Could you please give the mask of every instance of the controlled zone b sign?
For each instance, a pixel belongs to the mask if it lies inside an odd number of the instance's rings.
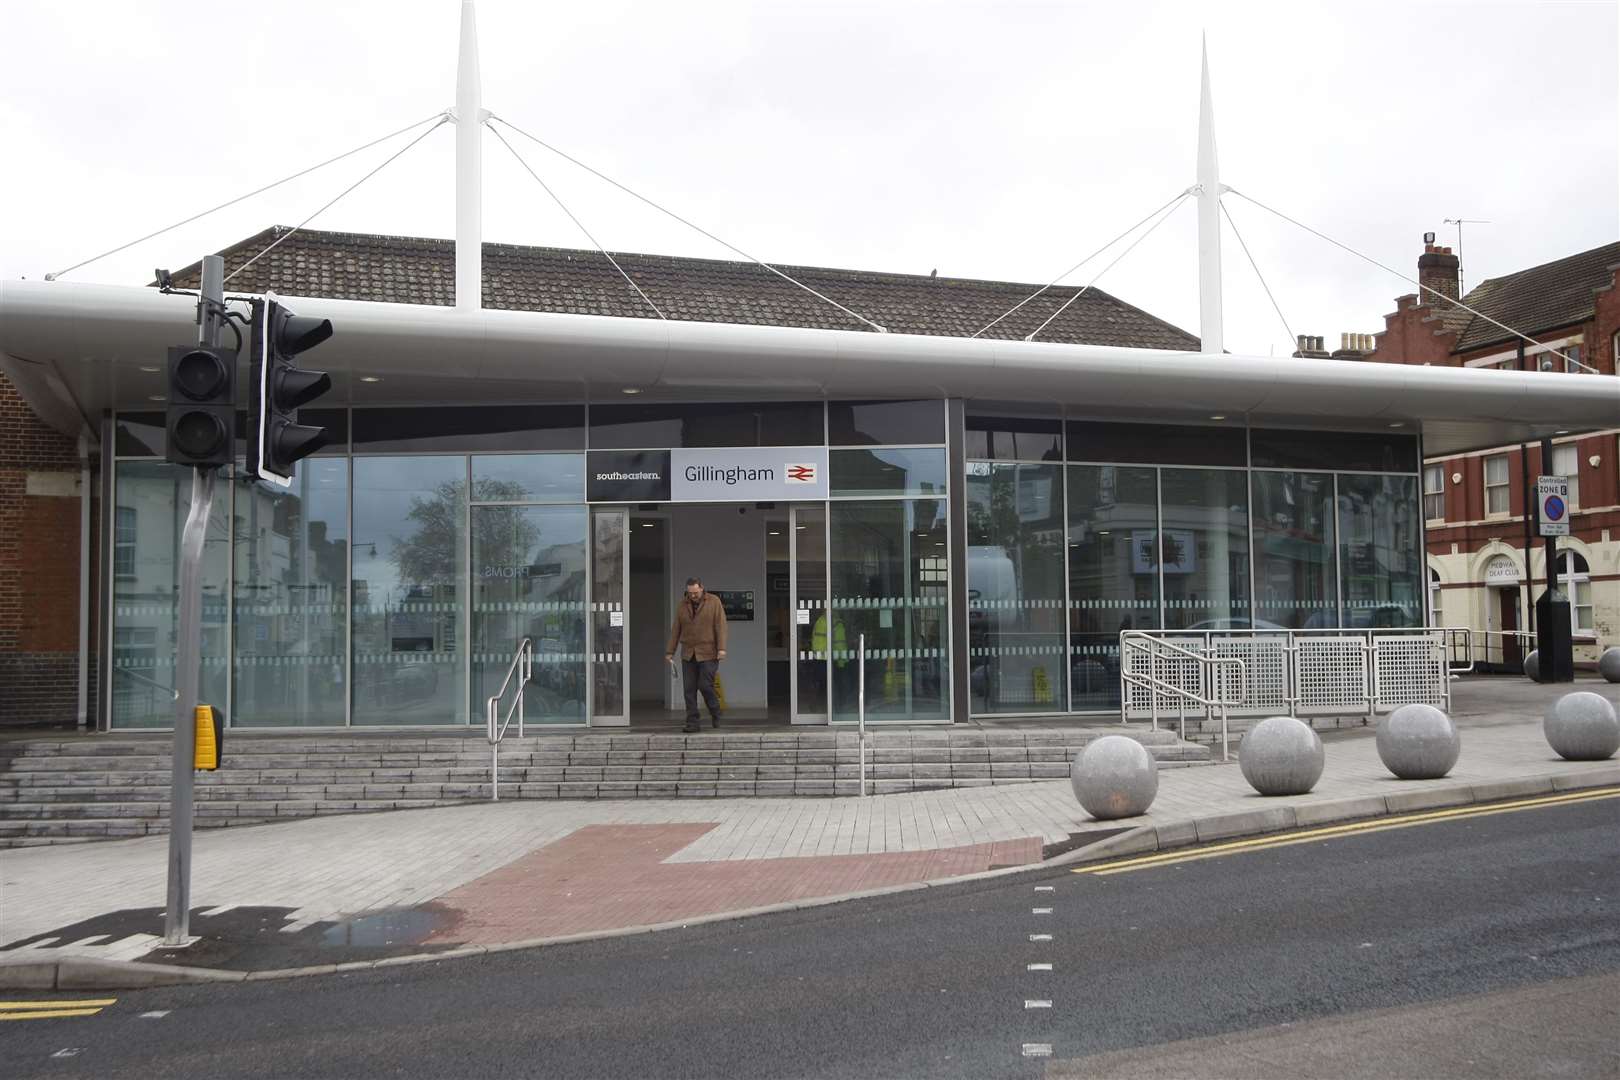
[[[1537,476],[1537,495],[1539,510],[1539,535],[1543,537],[1569,535],[1569,482],[1565,476]]]

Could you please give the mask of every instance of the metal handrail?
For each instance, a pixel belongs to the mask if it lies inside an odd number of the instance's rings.
[[[179,691],[171,686],[167,686],[152,679],[138,674],[131,670],[114,666],[112,670],[116,674],[148,685],[169,695],[172,700],[179,700]]]
[[[486,712],[487,738],[491,746],[491,801],[498,801],[498,760],[499,744],[503,740],[515,711],[518,721],[520,739],[524,733],[524,690],[531,679],[534,648],[532,638],[525,637],[520,640],[499,690],[486,700]],[[504,718],[500,714],[500,704],[511,686],[514,676],[518,677],[517,693],[506,708]]]
[[[1234,657],[1212,657],[1182,647],[1139,631],[1122,631],[1120,635],[1120,674],[1123,682],[1147,689],[1150,699],[1153,729],[1158,730],[1158,693],[1175,698],[1180,706],[1179,723],[1180,737],[1185,740],[1186,703],[1190,702],[1220,711],[1222,750],[1222,761],[1229,761],[1229,732],[1227,711],[1230,706],[1241,704],[1247,692],[1246,664],[1242,659]],[[1229,702],[1224,695],[1214,699],[1202,696],[1177,684],[1166,682],[1150,672],[1147,676],[1130,672],[1125,661],[1127,650],[1133,646],[1145,653],[1154,666],[1161,657],[1159,649],[1195,661],[1215,675],[1222,666],[1231,665],[1237,668],[1239,693],[1237,702]],[[1217,680],[1224,689],[1227,680]]]
[[[1518,629],[1506,630],[1475,629],[1464,627],[1440,627],[1448,636],[1448,653],[1454,656],[1456,651],[1455,636],[1461,634],[1468,663],[1466,667],[1454,667],[1450,669],[1452,674],[1465,674],[1474,670],[1476,662],[1472,637],[1477,636],[1483,639],[1484,662],[1491,663],[1491,638],[1503,639],[1498,645],[1503,663],[1506,663],[1506,639],[1516,639],[1522,650],[1535,647],[1536,636],[1532,631]]]

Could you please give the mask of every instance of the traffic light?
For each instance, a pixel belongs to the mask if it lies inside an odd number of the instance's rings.
[[[290,486],[295,463],[328,443],[326,428],[298,424],[297,410],[331,389],[330,377],[324,372],[299,369],[292,358],[332,337],[330,320],[292,314],[271,294],[253,302],[251,372],[247,440],[247,476],[265,479],[284,487]]]
[[[206,468],[228,465],[233,458],[236,408],[235,391],[236,356],[235,352],[215,347],[189,346],[169,349],[167,362],[168,388],[166,419],[165,457],[170,463]]]

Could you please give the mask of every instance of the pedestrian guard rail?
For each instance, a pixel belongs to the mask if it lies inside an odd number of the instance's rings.
[[[1454,675],[1473,671],[1479,664],[1494,665],[1522,664],[1524,659],[1536,646],[1536,634],[1523,630],[1497,630],[1447,627],[1443,629],[1447,636],[1447,647]],[[1516,648],[1517,656],[1511,654]]]
[[[1224,742],[1227,717],[1376,715],[1410,703],[1423,703],[1450,710],[1452,676],[1472,669],[1472,659],[1463,664],[1453,656],[1472,657],[1474,631],[1467,628],[1227,629],[1199,631],[1123,631],[1119,637],[1122,720],[1154,720],[1166,712],[1198,718],[1222,720]]]
[[[524,637],[518,644],[499,690],[486,700],[486,735],[491,748],[491,800],[498,801],[499,794],[498,763],[499,747],[515,715],[518,725],[518,737],[523,738],[525,711],[525,689],[531,680],[534,651],[532,638]]]

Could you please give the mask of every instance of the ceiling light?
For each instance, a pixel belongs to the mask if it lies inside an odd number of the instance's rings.
[[[653,522],[641,522],[639,527],[646,528],[651,528],[655,527]]]
[[[1557,436],[1562,436],[1567,435],[1571,432],[1567,429],[1563,430],[1559,430],[1554,433]]]
[[[378,383],[382,381],[380,377],[367,375],[368,376],[361,376],[359,381],[366,383]]]
[[[1406,423],[1403,421],[1396,421],[1388,424],[1388,428],[1396,429],[1404,427]]]
[[[166,395],[149,395],[148,400],[156,402],[163,402],[167,400]]]
[[[769,532],[769,535],[774,536],[780,536],[781,532],[777,530],[773,530]]]
[[[150,373],[158,373],[161,369],[160,367],[151,365],[142,365],[138,368],[141,372]]]
[[[624,387],[621,392],[627,395],[635,395],[641,393],[642,389],[638,387]]]
[[[1212,415],[1208,418],[1213,421],[1222,421],[1226,419],[1226,416],[1222,414],[1215,414],[1217,415]]]

